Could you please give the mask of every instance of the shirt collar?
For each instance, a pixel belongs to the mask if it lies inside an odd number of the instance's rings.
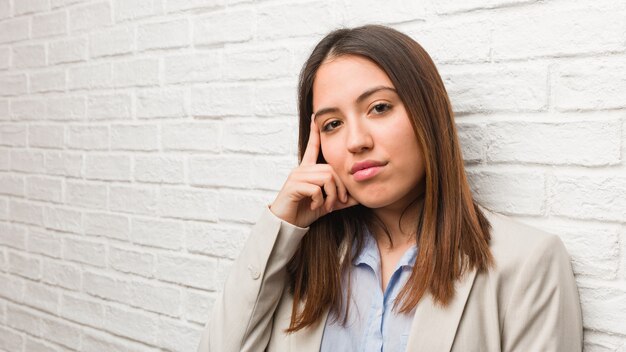
[[[364,227],[364,245],[362,251],[354,260],[354,265],[359,265],[363,264],[367,265],[376,271],[380,268],[380,253],[375,239],[367,227]],[[397,265],[396,269],[400,267],[413,268],[416,259],[417,251],[417,247],[414,243],[402,256]]]

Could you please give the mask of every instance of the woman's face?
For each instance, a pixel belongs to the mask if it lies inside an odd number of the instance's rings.
[[[313,85],[313,107],[315,122],[320,130],[321,150],[326,161],[331,165],[347,188],[350,195],[363,205],[370,208],[387,208],[401,210],[424,191],[424,167],[423,156],[406,110],[387,74],[370,60],[357,55],[345,55],[325,61],[318,70]]]

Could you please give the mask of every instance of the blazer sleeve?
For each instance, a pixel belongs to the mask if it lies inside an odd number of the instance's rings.
[[[223,290],[216,301],[202,335],[198,352],[220,352],[263,351],[268,344],[272,328],[273,315],[280,299],[286,282],[286,265],[294,254],[302,238],[309,229],[295,226],[276,217],[267,207],[253,228],[245,245],[238,258],[234,263]]]
[[[568,352],[582,351],[583,335],[582,316],[578,292],[568,253],[559,237],[554,235],[550,235],[544,239],[522,265],[515,280],[513,293],[505,311],[502,335],[502,351],[513,352],[538,351],[553,352],[559,351]]]

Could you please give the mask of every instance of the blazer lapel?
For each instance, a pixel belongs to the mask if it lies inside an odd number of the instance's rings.
[[[417,306],[411,328],[407,347],[407,351],[450,351],[452,346],[461,317],[476,275],[476,270],[473,269],[468,272],[459,280],[455,284],[455,294],[448,306],[444,307],[435,304],[430,294],[426,294],[420,301]]]
[[[329,309],[326,309],[322,316],[317,324],[308,328],[299,331],[291,335],[290,351],[299,352],[318,352],[320,351],[324,328],[328,317]]]

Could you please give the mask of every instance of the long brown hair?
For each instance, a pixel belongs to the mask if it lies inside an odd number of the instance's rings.
[[[299,119],[299,159],[303,157],[308,140],[312,110],[312,88],[317,70],[325,60],[343,55],[359,55],[374,62],[388,75],[405,107],[424,156],[425,168],[425,193],[416,228],[417,257],[412,273],[398,296],[394,308],[401,302],[400,313],[410,313],[425,294],[430,293],[437,304],[447,305],[454,294],[454,281],[460,278],[466,270],[486,271],[494,262],[489,248],[490,225],[472,197],[465,173],[463,160],[457,137],[453,113],[446,90],[433,61],[423,48],[408,36],[391,28],[378,25],[367,25],[355,28],[334,30],[319,42],[304,65],[300,74],[298,97]],[[286,332],[294,332],[317,323],[328,307],[346,322],[350,306],[342,294],[342,282],[350,295],[350,267],[364,245],[364,226],[377,222],[367,207],[357,206],[330,213],[314,222],[288,265],[289,286],[294,298],[290,325]],[[318,163],[325,163],[321,151]],[[341,281],[345,274],[349,278],[345,281]]]

